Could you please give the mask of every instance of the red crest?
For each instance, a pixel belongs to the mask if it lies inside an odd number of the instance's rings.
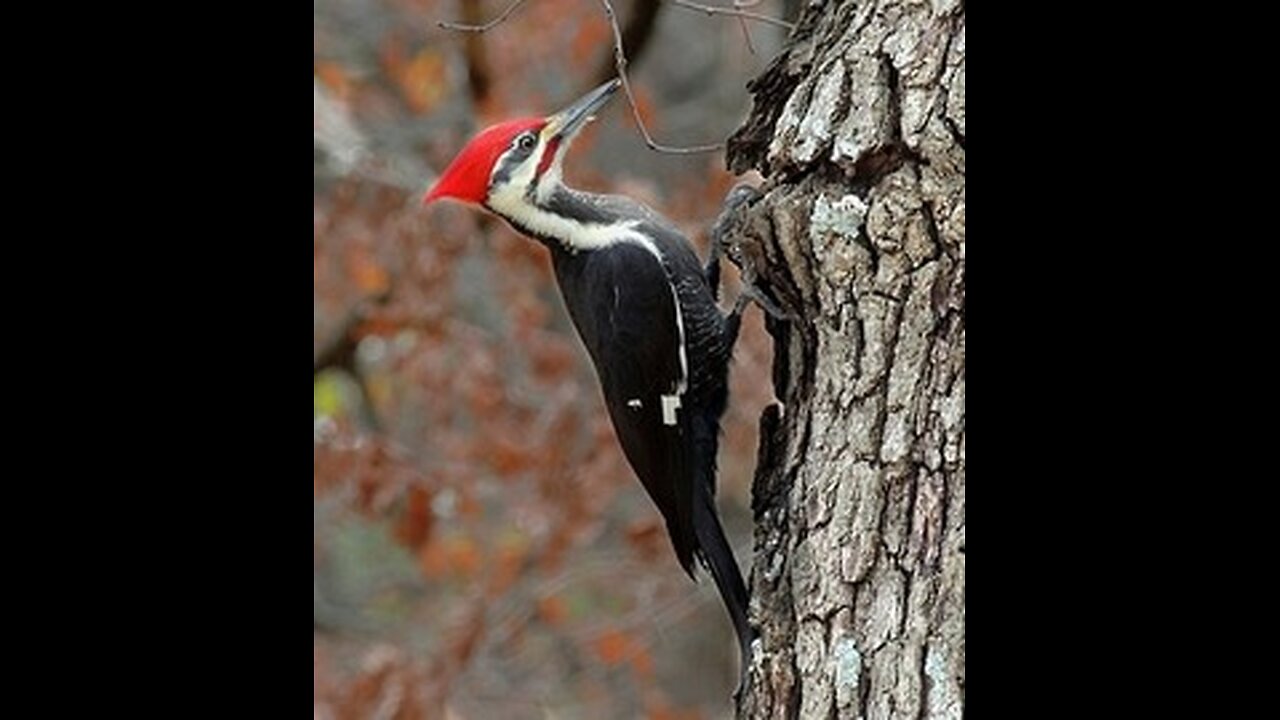
[[[481,204],[487,196],[488,184],[494,165],[498,158],[510,145],[515,136],[529,129],[539,129],[546,124],[546,119],[534,117],[511,120],[485,129],[473,138],[456,157],[440,176],[435,185],[424,197],[423,204],[442,198],[453,198],[466,202]]]

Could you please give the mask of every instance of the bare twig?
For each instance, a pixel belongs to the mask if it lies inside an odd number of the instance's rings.
[[[744,37],[746,45],[749,51],[753,56],[757,54],[745,19],[739,16],[737,19]]]
[[[614,66],[621,82],[637,126],[647,146],[656,152],[685,155],[719,151],[725,147],[724,143],[709,144],[689,147],[670,146],[657,142],[649,131],[642,118],[626,70],[627,58],[623,48],[623,35],[618,23],[616,10],[610,0],[599,0],[608,18],[614,41]],[[793,25],[782,20],[741,9],[759,0],[736,0],[733,8],[707,6],[685,0],[668,0],[678,6],[703,12],[709,15],[725,15],[764,22],[791,29]],[[441,21],[437,24],[442,28],[468,32],[484,32],[504,22],[525,0],[515,0],[501,14],[489,22],[479,25]]]
[[[661,0],[637,0],[631,4],[628,18],[622,33],[622,47],[630,62],[639,62],[649,44],[658,14],[662,6]],[[598,86],[614,78],[617,73],[612,57],[605,57],[600,64],[588,88],[584,88],[584,92],[588,89]]]
[[[608,17],[614,38],[614,50],[615,66],[636,123],[648,147],[656,151],[671,154],[695,154],[717,151],[724,148],[724,143],[689,147],[679,147],[667,146],[656,142],[646,127],[638,109],[626,70],[627,59],[623,51],[621,33],[614,8],[610,0],[600,0]]]
[[[739,16],[738,21],[741,29],[748,49],[753,56],[757,55],[745,18]],[[734,8],[741,10],[749,7],[753,7],[759,4],[762,0],[733,0],[733,4]]]
[[[794,24],[780,19],[742,9],[744,7],[750,7],[756,3],[740,3],[735,1],[733,8],[711,6],[694,2],[690,0],[665,0],[673,4],[686,9],[703,12],[708,15],[728,15],[770,24],[790,30],[794,28]]]
[[[502,23],[517,9],[527,0],[514,0],[502,13],[492,20],[486,23],[479,25],[470,24],[447,21],[438,21],[437,25],[443,29],[447,29],[466,32],[473,32],[482,33]]]

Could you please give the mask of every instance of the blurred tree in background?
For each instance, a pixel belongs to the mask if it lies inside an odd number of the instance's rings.
[[[544,249],[490,218],[447,204],[424,213],[418,201],[437,173],[476,130],[502,118],[554,111],[612,72],[608,21],[595,1],[529,0],[501,25],[482,35],[438,28],[438,20],[484,21],[503,11],[504,4],[426,0],[316,0],[313,12],[313,393],[314,714],[316,718],[711,718],[728,716],[735,664],[731,627],[708,580],[694,586],[678,567],[658,515],[621,455],[586,356],[566,319]],[[633,61],[629,68],[642,116],[662,141],[673,144],[718,143],[743,122],[750,102],[744,87],[779,49],[785,30],[753,24],[748,37],[739,21],[642,0],[617,4]],[[724,154],[662,155],[645,148],[620,97],[579,140],[567,164],[568,181],[586,189],[635,195],[674,219],[705,257],[707,228],[733,178],[723,170]],[[768,340],[751,312],[732,367],[732,396],[721,453],[720,506],[741,564],[749,564],[749,477],[755,463],[756,417],[771,398]],[[780,17],[781,3],[764,1],[754,11]]]

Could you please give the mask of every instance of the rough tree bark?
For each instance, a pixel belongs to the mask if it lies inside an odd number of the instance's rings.
[[[763,196],[732,214],[729,256],[792,316],[789,321],[766,321],[775,341],[774,384],[780,403],[762,414],[759,464],[754,483],[755,546],[752,576],[752,617],[762,633],[738,716],[746,718],[962,718],[964,710],[965,444],[964,300],[965,126],[965,18],[963,1],[811,0],[783,52],[752,85],[754,111],[729,143],[728,162],[735,173],[758,168],[767,178]]]

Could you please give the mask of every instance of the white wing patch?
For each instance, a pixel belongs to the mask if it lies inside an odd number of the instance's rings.
[[[662,395],[661,400],[664,425],[672,426],[677,424],[676,410],[681,407],[681,400],[679,395]]]

